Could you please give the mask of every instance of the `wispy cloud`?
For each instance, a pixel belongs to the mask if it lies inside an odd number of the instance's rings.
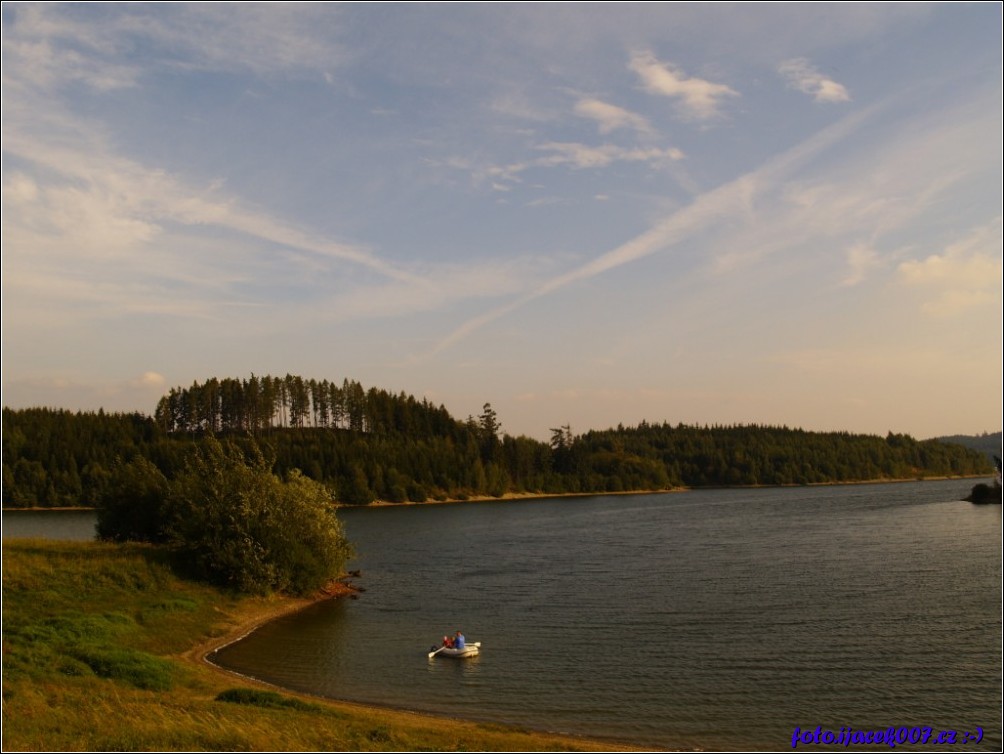
[[[669,63],[660,62],[651,52],[639,52],[632,56],[629,66],[641,79],[646,90],[653,94],[671,98],[678,103],[680,110],[685,116],[699,120],[708,120],[719,116],[724,102],[727,98],[739,96],[737,92],[729,86],[694,77],[689,77],[681,70]]]
[[[266,76],[308,71],[323,77],[346,59],[343,47],[339,45],[338,11],[294,3],[242,5],[239,12],[220,4],[164,4],[151,13],[149,6],[80,6],[58,3],[19,3],[11,6],[12,22],[5,25],[4,54],[17,69],[19,83],[51,88],[68,83],[82,83],[100,91],[135,86],[143,76],[157,69],[247,71]]]
[[[596,147],[575,143],[550,142],[537,146],[538,150],[552,153],[534,162],[535,165],[547,167],[565,165],[580,169],[604,167],[614,162],[637,162],[656,163],[666,161],[677,161],[684,158],[683,152],[676,148],[627,148],[609,144]]]
[[[611,144],[593,146],[572,142],[548,142],[536,146],[535,150],[549,154],[530,160],[485,168],[482,175],[493,179],[498,190],[508,190],[510,184],[520,180],[520,175],[530,169],[564,167],[581,170],[603,168],[616,162],[645,163],[657,167],[684,159],[684,154],[679,148],[636,147],[632,148]]]
[[[992,223],[974,229],[964,237],[946,247],[943,253],[929,255],[923,259],[904,261],[897,266],[898,279],[903,284],[922,291],[929,296],[921,308],[927,313],[939,316],[951,316],[970,309],[983,306],[995,300],[999,311],[1001,291],[1000,287],[1004,269],[1001,259],[1001,217]]]
[[[36,136],[19,123],[7,124],[3,151],[44,170],[49,177],[45,186],[32,186],[32,179],[18,172],[5,184],[4,201],[16,203],[17,209],[4,224],[11,233],[30,233],[50,244],[61,235],[74,253],[107,254],[151,241],[168,222],[191,226],[216,226],[276,244],[287,246],[357,264],[386,277],[414,281],[418,278],[402,268],[389,264],[361,247],[315,236],[266,213],[243,206],[237,197],[225,195],[218,186],[192,186],[182,178],[114,154],[95,131],[89,133],[83,121],[73,121],[77,129],[87,135],[60,134],[58,138]]]
[[[146,388],[146,387],[158,389],[162,388],[166,383],[165,377],[160,373],[153,371],[146,371],[131,381],[130,385],[139,388]]]
[[[605,135],[622,128],[632,129],[644,134],[653,134],[653,129],[647,118],[617,106],[592,98],[578,100],[575,106],[575,111],[577,115],[594,121],[598,124],[599,132]]]
[[[778,68],[779,73],[787,80],[788,86],[804,93],[811,95],[816,102],[833,103],[850,101],[851,97],[847,89],[841,84],[823,75],[806,58],[794,58],[782,62]]]
[[[869,272],[881,264],[879,256],[871,245],[863,243],[856,243],[846,251],[846,257],[848,272],[846,276],[840,283],[844,286],[855,286],[865,280]]]
[[[876,145],[850,163],[813,168],[811,183],[802,171],[877,117],[880,107],[853,113],[746,174],[701,195],[629,241],[564,274],[551,278],[517,299],[475,317],[459,326],[436,346],[434,353],[450,348],[484,326],[535,300],[573,283],[585,280],[657,253],[669,251],[683,240],[701,238],[709,271],[723,276],[760,263],[775,255],[839,243],[851,250],[840,268],[845,286],[862,281],[867,272],[890,263],[873,244],[905,227],[935,206],[940,195],[969,172],[985,168],[971,146],[989,126],[988,116],[975,120],[964,106],[954,113],[937,113],[905,139],[899,130],[889,131],[889,142]],[[915,283],[952,274],[983,281],[1000,279],[1000,263],[976,250],[977,242],[999,244],[1000,224],[974,235],[972,240],[924,262],[900,265],[900,278]],[[941,154],[937,161],[917,161],[915,154]],[[870,238],[868,246],[852,238]],[[832,263],[819,268],[831,270],[837,267]]]

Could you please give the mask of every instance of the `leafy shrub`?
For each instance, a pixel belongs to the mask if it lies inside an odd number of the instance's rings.
[[[294,471],[285,482],[272,473],[271,466],[255,446],[247,458],[235,444],[222,444],[211,436],[201,444],[185,469],[170,482],[166,506],[166,537],[197,576],[246,593],[266,593],[272,590],[303,594],[316,590],[340,573],[351,550],[334,511],[329,491],[322,485]]]
[[[150,461],[138,456],[128,463],[117,463],[100,501],[98,532],[101,539],[167,542],[191,576],[242,592],[259,594],[275,591],[304,594],[318,589],[339,574],[351,551],[334,511],[329,489],[294,470],[285,482],[272,472],[272,465],[253,443],[247,456],[233,443],[222,444],[210,435],[197,446],[180,472],[168,481]],[[165,604],[159,607],[165,611],[192,609],[186,606]],[[156,607],[141,614],[142,621],[151,618]]]

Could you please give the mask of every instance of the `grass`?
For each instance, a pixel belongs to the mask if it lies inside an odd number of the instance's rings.
[[[245,681],[235,688],[233,677],[201,662],[204,652],[250,622],[300,603],[280,598],[244,598],[175,576],[163,551],[148,546],[21,540],[3,541],[3,750],[31,751],[330,751],[600,751],[612,748],[604,743],[317,699],[260,687]]]

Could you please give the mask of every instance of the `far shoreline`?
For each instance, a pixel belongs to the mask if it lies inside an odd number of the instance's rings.
[[[916,482],[938,482],[943,481],[985,479],[987,475],[971,475],[894,478],[881,478],[865,480],[779,484],[737,485],[712,485],[696,487],[684,486],[660,489],[636,490],[551,493],[529,492],[508,492],[500,496],[480,495],[463,498],[429,499],[420,502],[414,501],[395,502],[377,499],[365,504],[333,503],[336,509],[353,509],[450,504],[473,502],[541,500],[553,499],[610,496],[624,496],[670,494],[709,490],[754,489],[788,489],[802,487],[835,487],[878,484],[896,484]],[[97,506],[31,506],[27,507],[3,507],[0,512],[35,511],[85,512],[98,510]]]
[[[789,489],[803,487],[836,487],[881,484],[900,484],[916,482],[936,482],[960,480],[984,479],[985,475],[964,475],[960,476],[917,477],[892,479],[888,478],[831,482],[743,485],[712,485],[696,487],[684,486],[660,489],[640,490],[554,493],[506,493],[501,496],[471,496],[467,498],[449,498],[440,500],[432,499],[420,502],[410,501],[395,502],[382,500],[377,500],[361,505],[337,503],[336,507],[340,509],[363,509],[368,508],[434,505],[475,502],[541,500],[571,498],[673,494],[710,490],[775,489]]]

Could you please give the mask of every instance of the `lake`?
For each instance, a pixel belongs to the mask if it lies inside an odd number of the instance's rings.
[[[962,747],[976,752],[1001,749],[1001,508],[960,502],[972,483],[961,481],[801,488],[699,491],[671,494],[348,509],[339,512],[360,555],[349,567],[362,569],[360,598],[326,602],[268,624],[217,654],[217,663],[241,673],[312,694],[484,721],[619,740],[653,748],[790,749],[794,730],[887,730],[890,726],[974,734],[982,727],[982,741]],[[442,635],[457,629],[484,645],[481,656],[469,660],[427,659],[427,651]]]
[[[275,622],[219,654],[218,662],[231,669],[313,694],[664,747],[755,749],[790,748],[793,729],[927,727],[985,732],[980,747],[999,749],[1001,738],[1001,508],[959,502],[970,486],[966,481],[835,487],[698,491],[690,493],[344,510],[342,518],[359,551],[361,598],[325,603]],[[459,628],[484,651],[474,660],[426,659],[432,642]]]
[[[2,523],[3,537],[34,538],[43,538],[63,540],[87,541],[95,538],[96,514],[89,510],[4,510],[2,514]]]

